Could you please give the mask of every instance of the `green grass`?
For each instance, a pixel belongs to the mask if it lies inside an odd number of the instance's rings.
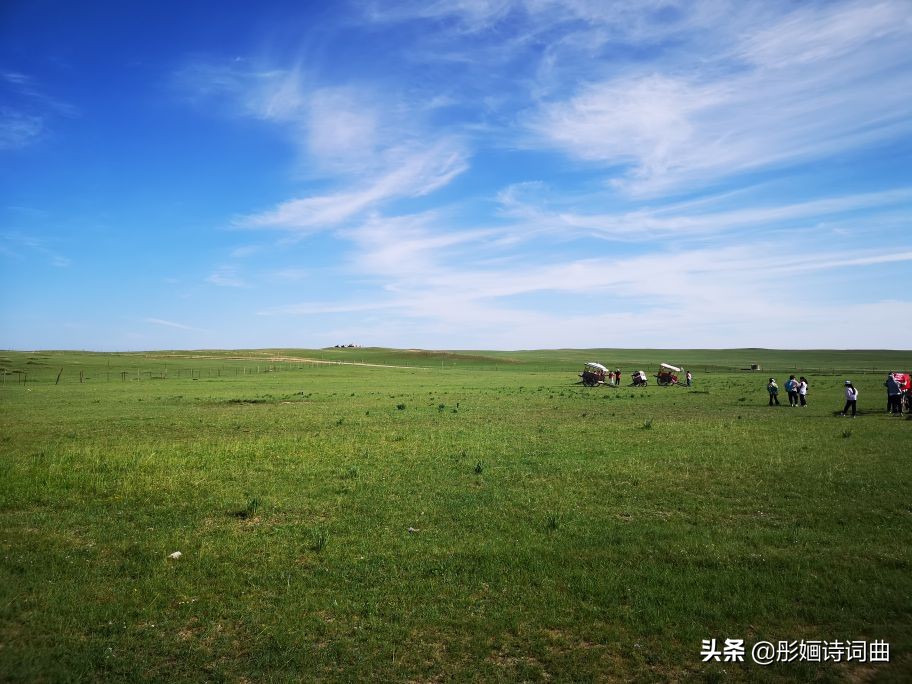
[[[668,351],[422,352],[370,349],[114,354],[0,352],[0,595],[0,679],[34,681],[89,679],[276,680],[290,679],[512,681],[645,679],[908,680],[912,673],[912,464],[912,422],[886,416],[882,373],[911,365],[909,354],[893,352]],[[891,643],[892,663],[864,666],[703,664],[698,653],[704,638],[885,640]],[[695,388],[585,388],[573,383],[586,360],[652,371],[663,360],[695,368]],[[798,371],[810,377],[809,408],[767,407],[766,379]],[[838,418],[846,372],[860,390],[858,419]],[[760,373],[738,371],[759,361]]]

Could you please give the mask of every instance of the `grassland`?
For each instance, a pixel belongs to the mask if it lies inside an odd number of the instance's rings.
[[[912,421],[884,416],[883,371],[912,366],[909,353],[619,350],[437,353],[372,349],[115,354],[0,351],[0,679],[13,681],[144,680],[283,681],[287,680],[480,681],[746,680],[907,681],[912,677]],[[701,639],[889,641],[890,664],[799,664],[701,663]],[[583,360],[651,371],[663,360],[695,369],[694,388],[585,388],[573,383]],[[767,407],[766,378],[805,373],[812,383],[807,409]],[[860,389],[859,419],[840,419],[843,380],[847,373]],[[763,364],[760,373],[741,371],[752,363]]]

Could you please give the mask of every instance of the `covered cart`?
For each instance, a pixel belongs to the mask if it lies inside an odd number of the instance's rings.
[[[584,369],[579,375],[584,385],[589,386],[595,386],[604,384],[608,370],[604,365],[594,362],[589,362],[584,365]]]
[[[661,363],[660,368],[656,376],[658,385],[663,386],[676,385],[679,381],[677,373],[681,373],[682,369],[666,363]]]

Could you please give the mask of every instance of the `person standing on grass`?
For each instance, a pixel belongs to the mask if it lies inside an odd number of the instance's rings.
[[[858,390],[855,388],[850,380],[845,380],[845,394],[846,402],[843,410],[840,416],[845,416],[851,407],[851,414],[854,419],[856,415],[857,400],[858,394]]]
[[[767,388],[769,395],[769,407],[774,405],[779,406],[778,393],[779,389],[774,378],[770,378]]]
[[[891,373],[887,375],[887,381],[883,384],[887,387],[888,401],[888,411],[895,415],[902,415],[902,391],[899,384],[893,374]]]
[[[788,380],[785,385],[785,389],[788,395],[790,408],[798,405],[798,394],[797,390],[798,386],[798,382],[794,375],[790,375]]]
[[[618,367],[615,371],[616,385],[619,386],[621,385],[621,372],[619,368]]]
[[[692,373],[688,370],[686,373],[686,384],[687,388],[692,386]]]
[[[800,407],[806,407],[807,403],[806,398],[808,390],[808,384],[806,378],[803,376],[801,376],[798,385],[798,396],[800,403]]]

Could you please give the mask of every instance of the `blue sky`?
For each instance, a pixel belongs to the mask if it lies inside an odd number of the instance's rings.
[[[341,343],[426,348],[663,347],[910,348],[912,301],[912,5],[908,2],[612,2],[605,0],[427,0],[412,2],[211,2],[6,2],[0,16],[0,348],[130,350],[170,348],[318,347]]]

